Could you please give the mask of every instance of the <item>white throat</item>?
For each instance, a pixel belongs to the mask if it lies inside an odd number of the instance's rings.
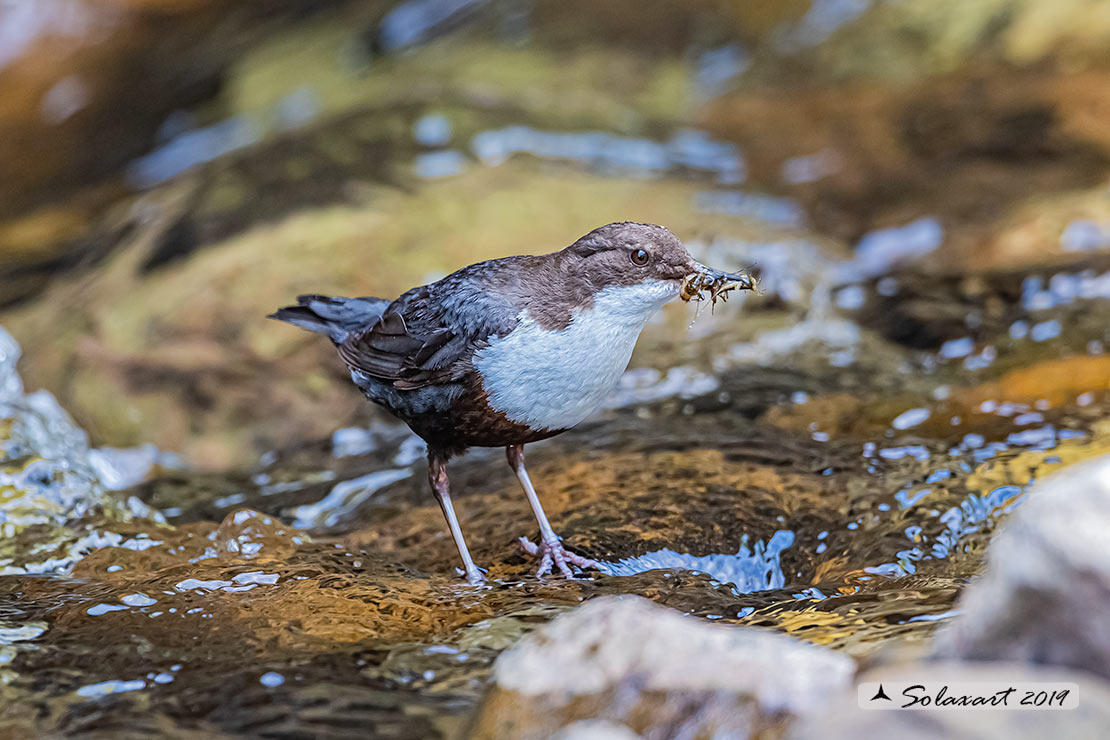
[[[475,353],[474,365],[481,374],[489,405],[513,421],[538,430],[566,429],[576,425],[599,407],[614,387],[626,368],[639,335],[645,324],[661,307],[678,296],[679,287],[676,281],[652,280],[633,285],[608,287],[598,292],[591,307],[576,311],[569,325],[561,331],[545,330],[525,313],[518,316],[518,326],[508,336],[491,338],[488,346]]]

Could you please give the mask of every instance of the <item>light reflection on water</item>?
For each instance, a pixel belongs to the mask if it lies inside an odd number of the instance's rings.
[[[677,366],[669,369],[665,373],[653,368],[638,368],[629,370],[622,376],[612,394],[604,404],[604,408],[619,408],[634,404],[649,403],[677,396],[687,399],[710,394],[720,386],[718,379],[691,366]]]
[[[789,158],[783,164],[781,170],[781,178],[785,183],[794,185],[815,182],[840,171],[843,166],[843,158],[835,149],[827,148],[813,154]]]
[[[738,552],[734,554],[715,554],[700,556],[678,552],[667,548],[643,555],[605,564],[611,575],[626,576],[657,569],[679,569],[704,573],[720,582],[733,584],[740,594],[782,588],[787,584],[780,561],[782,552],[794,544],[795,536],[791,530],[779,530],[766,543],[759,541],[749,547],[747,536],[742,539]]]
[[[128,169],[128,177],[132,184],[139,188],[146,188],[165,181],[198,165],[209,162],[256,143],[262,139],[263,132],[256,120],[245,116],[237,116],[206,127],[184,132],[167,143],[133,162]]]
[[[451,141],[453,133],[453,127],[449,118],[442,114],[435,113],[422,116],[413,124],[412,132],[414,141],[424,147],[444,147]]]
[[[943,228],[936,217],[924,217],[902,226],[870,232],[861,239],[855,250],[855,258],[844,270],[844,281],[882,275],[899,263],[924,256],[937,249],[943,241],[944,235]]]
[[[792,54],[807,48],[819,45],[830,37],[835,31],[860,17],[872,4],[872,0],[815,0],[799,22],[785,24],[779,28],[774,36],[775,46],[781,53]]]
[[[395,51],[422,43],[435,35],[438,30],[453,22],[460,16],[488,4],[489,0],[410,0],[399,4],[384,16],[379,31],[379,40],[384,50]]]
[[[805,224],[805,215],[803,209],[794,201],[788,198],[772,196],[764,194],[735,191],[706,191],[695,195],[694,205],[697,210],[708,213],[719,213],[758,220],[771,224],[787,227],[799,227]]]
[[[1060,240],[1061,245],[1065,251],[1077,252],[1103,250],[1110,247],[1110,229],[1107,225],[1088,220],[1076,220],[1069,223],[1061,235]]]
[[[436,179],[460,174],[465,170],[468,162],[462,153],[456,150],[443,150],[418,154],[414,162],[415,174],[419,177],[425,179]]]
[[[146,687],[146,683],[143,679],[127,680],[112,680],[84,686],[76,690],[76,694],[83,698],[98,698],[111,694],[122,693],[140,690]]]
[[[488,166],[497,166],[517,154],[527,154],[541,158],[574,161],[606,173],[651,177],[682,169],[714,175],[719,183],[729,185],[738,184],[746,178],[746,166],[742,155],[735,145],[714,140],[705,133],[697,130],[681,130],[664,143],[645,138],[623,136],[601,131],[545,131],[521,125],[479,132],[471,139],[471,149],[479,160]]]
[[[1077,300],[1104,299],[1110,298],[1110,271],[1099,273],[1093,270],[1084,270],[1079,272],[1071,272],[1063,271],[1052,274],[1046,285],[1044,277],[1037,275],[1028,276],[1022,283],[1022,307],[1028,311],[1041,311],[1072,304]]]
[[[336,484],[324,498],[312,504],[297,507],[293,512],[293,526],[304,529],[332,526],[369,499],[378,491],[388,485],[411,476],[412,472],[408,467],[378,471]]]
[[[704,52],[698,59],[695,77],[695,82],[701,97],[710,98],[719,95],[727,90],[730,82],[741,75],[751,65],[751,55],[737,42]]]

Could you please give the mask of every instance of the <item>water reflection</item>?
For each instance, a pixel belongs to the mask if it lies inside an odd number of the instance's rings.
[[[899,263],[924,256],[936,250],[943,242],[944,234],[941,224],[935,217],[925,217],[902,226],[871,232],[861,239],[855,250],[855,260],[844,268],[842,274],[845,281],[882,275]]]
[[[245,116],[238,116],[209,126],[184,132],[148,154],[132,162],[128,169],[128,176],[134,187],[147,188],[165,181],[188,170],[259,142],[263,136],[263,131],[256,121]]]
[[[414,140],[423,147],[444,147],[452,140],[453,128],[449,118],[441,114],[428,114],[419,118],[413,125],[412,132]]]
[[[66,0],[44,0],[34,3],[13,3],[5,6],[3,14],[0,18],[0,68],[19,58],[35,43],[45,37],[57,34],[79,37],[87,36],[90,32],[103,33],[118,22],[120,14],[109,6],[104,6],[70,2]]]
[[[1022,281],[1022,307],[1028,311],[1045,311],[1056,307],[1070,305],[1078,300],[1106,299],[1110,297],[1110,271],[1101,273],[1091,270],[1075,273],[1064,271],[1053,273],[1046,284],[1042,275],[1032,275]]]
[[[477,158],[488,166],[497,166],[514,155],[527,154],[541,158],[572,161],[587,165],[603,173],[650,177],[655,177],[670,171],[681,170],[715,175],[720,184],[738,184],[746,178],[745,162],[738,149],[731,143],[715,141],[703,132],[695,130],[681,130],[665,143],[644,138],[626,137],[599,131],[573,132],[542,131],[526,126],[511,126],[506,128],[480,132],[471,139],[471,148]]]
[[[815,182],[840,171],[843,165],[843,158],[836,150],[828,148],[811,155],[799,156],[788,159],[782,164],[781,177],[786,184],[796,185]]]
[[[698,57],[695,80],[700,96],[704,98],[714,97],[726,91],[730,83],[745,72],[751,63],[751,56],[739,43],[731,43],[705,52]]]
[[[791,199],[756,193],[733,191],[707,191],[695,195],[694,204],[696,209],[708,213],[720,213],[763,221],[768,223],[785,227],[797,227],[805,224],[805,214],[801,207]]]
[[[794,544],[795,534],[788,530],[782,530],[775,533],[766,543],[759,541],[750,546],[745,535],[737,553],[699,556],[677,552],[667,548],[636,557],[604,564],[612,575],[625,576],[658,569],[679,569],[703,573],[722,583],[732,584],[740,594],[782,588],[787,584],[780,561],[782,552]]]
[[[795,53],[805,48],[818,45],[829,38],[836,30],[858,18],[872,6],[871,0],[816,0],[797,24],[787,24],[779,28],[774,37],[775,43],[780,52],[787,54]]]
[[[1094,251],[1110,248],[1110,229],[1105,225],[1086,220],[1077,220],[1069,223],[1060,236],[1060,242],[1065,251],[1075,252]]]
[[[380,25],[379,40],[384,51],[395,51],[425,42],[450,24],[457,23],[462,15],[487,5],[489,0],[408,0],[399,4],[385,15]]]
[[[425,179],[435,179],[460,174],[467,166],[467,159],[458,150],[446,150],[418,154],[414,163],[415,172],[418,177]]]
[[[717,389],[720,384],[717,378],[694,367],[688,366],[677,366],[662,372],[654,368],[639,368],[628,371],[622,376],[612,394],[604,403],[604,408],[619,408],[637,404],[646,404],[674,397],[687,399],[708,395]]]
[[[89,699],[103,697],[112,694],[136,691],[146,688],[146,682],[140,678],[133,680],[112,680],[84,686],[75,691],[78,696]]]
[[[324,498],[312,504],[298,507],[293,512],[293,526],[305,529],[334,526],[343,518],[364,503],[379,490],[390,484],[411,477],[412,471],[407,468],[400,468],[373,472],[335,485]]]

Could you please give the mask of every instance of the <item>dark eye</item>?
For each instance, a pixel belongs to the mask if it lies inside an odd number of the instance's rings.
[[[633,263],[638,266],[643,266],[648,263],[650,256],[647,250],[640,248],[632,251],[630,256]]]

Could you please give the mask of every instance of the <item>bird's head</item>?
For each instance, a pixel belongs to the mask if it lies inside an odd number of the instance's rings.
[[[642,312],[645,319],[669,301],[679,297],[689,300],[707,290],[714,297],[733,289],[750,290],[754,288],[754,279],[747,273],[728,273],[703,265],[694,259],[675,235],[663,226],[631,222],[619,222],[605,225],[586,234],[564,250],[565,259],[573,262],[574,272],[587,282],[596,294],[609,297],[632,318]]]

